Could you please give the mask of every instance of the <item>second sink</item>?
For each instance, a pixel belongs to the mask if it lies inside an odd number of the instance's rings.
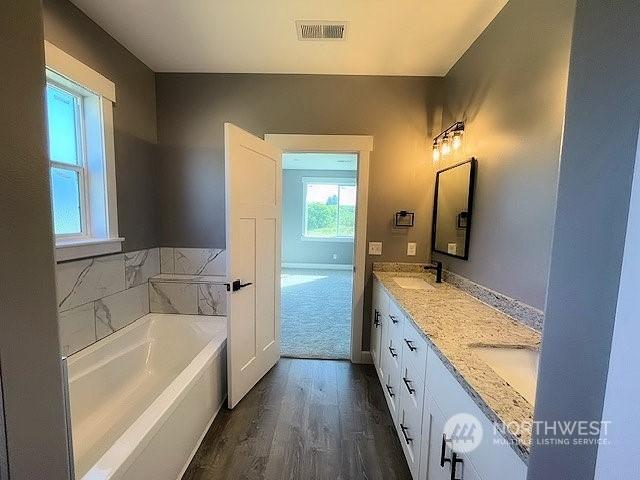
[[[525,348],[494,346],[480,346],[471,348],[472,352],[476,354],[493,370],[504,380],[510,385],[533,406],[535,402],[538,368],[539,352],[536,350]]]

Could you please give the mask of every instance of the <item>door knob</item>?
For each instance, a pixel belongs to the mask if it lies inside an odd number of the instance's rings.
[[[239,280],[235,280],[230,284],[226,283],[227,291],[237,292],[236,291],[253,284],[251,283],[253,282],[244,283],[244,284]]]

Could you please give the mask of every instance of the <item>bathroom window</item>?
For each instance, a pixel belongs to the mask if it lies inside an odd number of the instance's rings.
[[[58,261],[104,254],[120,251],[123,239],[118,236],[115,173],[113,118],[113,104],[115,100],[115,85],[104,77],[51,44],[45,41],[46,67],[46,81],[45,100],[51,192],[52,216],[56,245],[56,257]]]
[[[355,229],[356,186],[355,179],[347,178],[343,179],[334,178],[330,179],[304,179],[304,226],[303,239],[353,241]]]
[[[82,113],[83,96],[49,79],[46,88],[46,102],[52,202],[54,231],[57,238],[70,237],[88,237],[86,218],[87,214],[86,189],[87,180],[84,150],[84,129]]]

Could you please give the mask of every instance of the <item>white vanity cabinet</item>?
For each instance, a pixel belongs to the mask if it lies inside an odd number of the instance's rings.
[[[457,480],[482,480],[475,468],[469,461],[465,461],[464,455],[452,451],[451,446],[446,437],[444,429],[446,421],[445,416],[435,402],[426,394],[423,422],[423,430],[425,434],[424,444],[429,446],[421,450],[420,473],[418,478],[432,480],[449,480],[453,478]]]
[[[387,402],[410,470],[414,480],[526,480],[527,466],[506,442],[494,442],[493,424],[438,356],[411,319],[406,317],[378,280],[374,279],[372,338],[371,351]],[[470,452],[453,452],[444,432],[445,421],[459,413],[471,414],[479,420],[484,434],[483,440],[477,448]],[[375,326],[376,312],[379,325]]]
[[[467,453],[458,453],[457,457],[465,467],[454,476],[458,480],[491,480],[499,478],[505,480],[526,480],[527,466],[507,442],[498,434],[494,434],[494,428],[492,423],[445,365],[431,347],[428,352],[426,377],[428,381],[425,394],[426,398],[425,418],[431,415],[431,426],[430,441],[436,440],[441,443],[432,446],[440,449],[443,437],[442,428],[434,421],[440,416],[446,420],[457,414],[464,413],[474,416],[481,426],[483,434],[482,440],[475,449]],[[441,478],[436,474],[432,477],[431,472],[437,470],[432,464],[431,455],[427,466],[423,466],[420,478],[429,480]],[[440,430],[434,431],[434,424]],[[446,450],[448,459],[451,452]],[[423,451],[422,462],[426,458]],[[424,430],[426,419],[423,423]]]

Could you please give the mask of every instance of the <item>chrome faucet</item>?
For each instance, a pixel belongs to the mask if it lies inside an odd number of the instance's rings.
[[[426,270],[435,270],[436,272],[436,283],[441,283],[442,281],[442,262],[438,261],[433,265],[425,265],[423,268]]]

